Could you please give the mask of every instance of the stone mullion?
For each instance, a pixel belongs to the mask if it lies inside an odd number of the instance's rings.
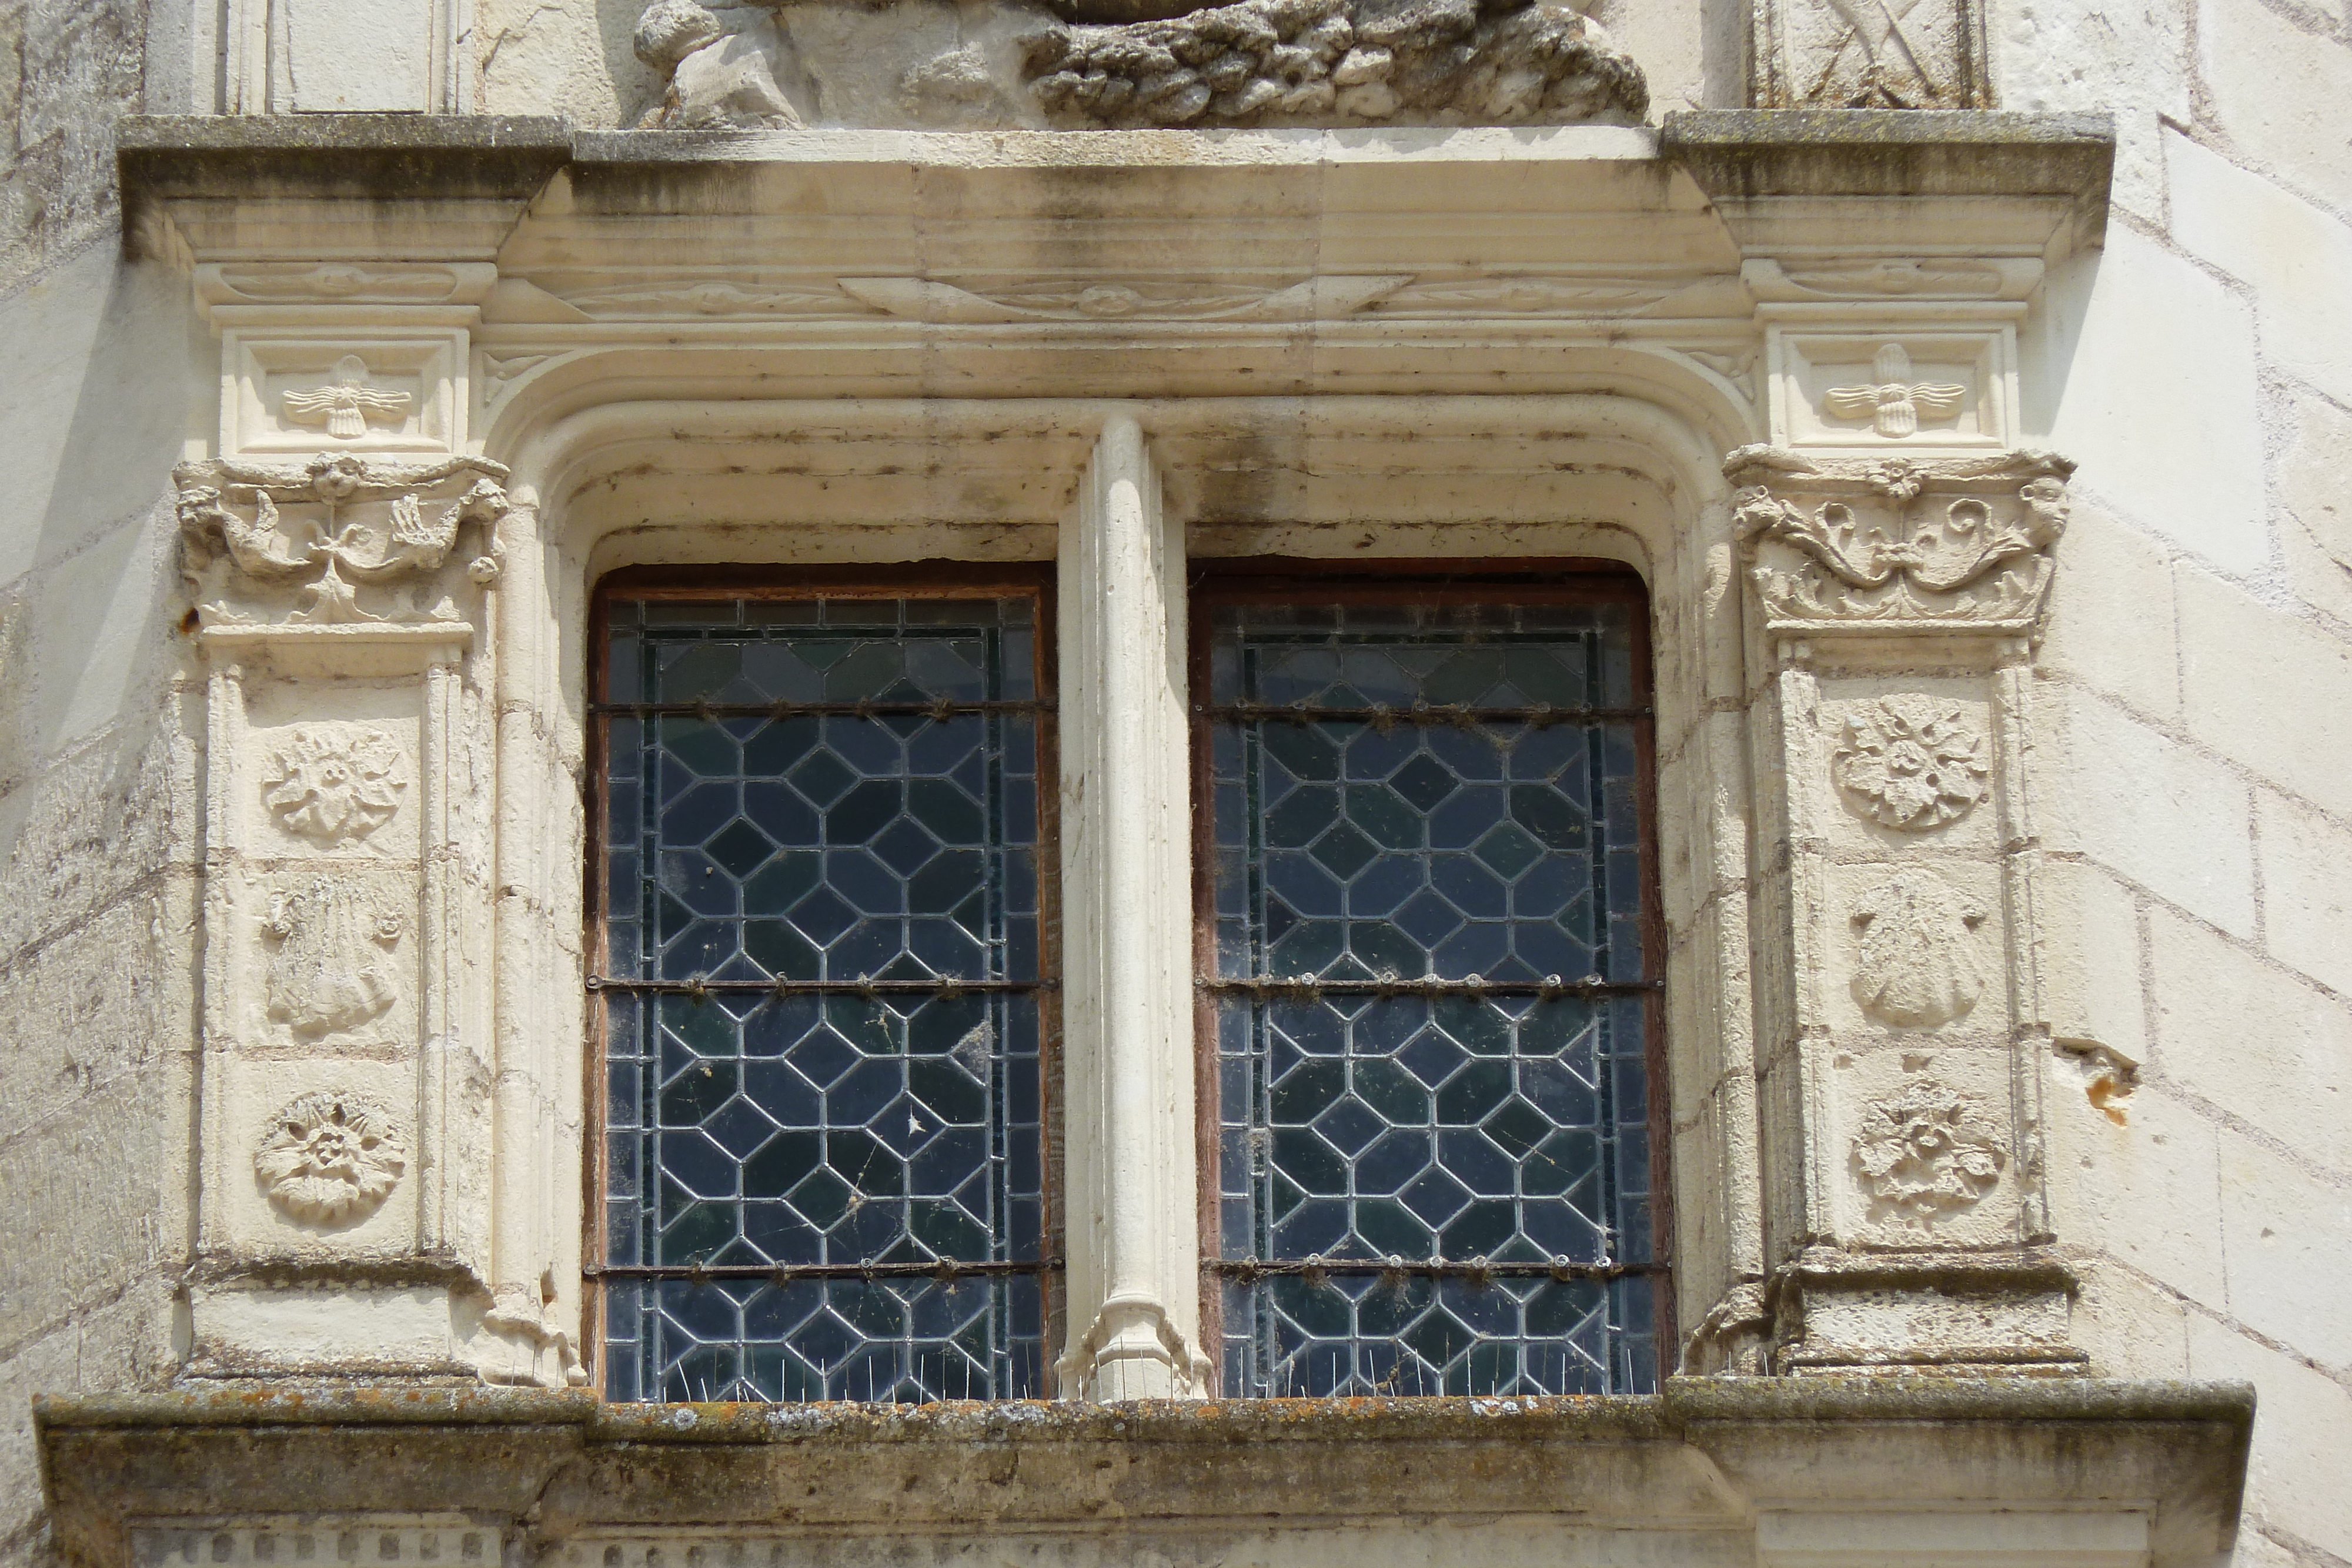
[[[1185,583],[1182,527],[1164,514],[1159,476],[1137,422],[1120,413],[1105,423],[1060,552],[1061,791],[1066,1229],[1069,1343],[1058,1364],[1064,1396],[1102,1399],[1202,1396],[1209,1365],[1198,1348],[1198,1247],[1193,1116],[1190,771],[1185,702]]]

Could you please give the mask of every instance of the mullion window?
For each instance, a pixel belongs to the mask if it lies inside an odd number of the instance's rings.
[[[1654,1386],[1654,1285],[1646,1071],[1656,1020],[1639,806],[1646,725],[1630,595],[1541,593],[1480,603],[1463,588],[1417,602],[1393,586],[1343,598],[1326,581],[1286,591],[1216,584],[1196,602],[1205,786],[1204,884],[1217,1130],[1207,1272],[1228,1396],[1628,1392]]]
[[[614,592],[605,599],[606,664],[598,704],[605,801],[604,954],[590,983],[604,1005],[608,1051],[604,1304],[606,1385],[615,1398],[921,1400],[1027,1396],[1043,1392],[1045,1296],[1053,1270],[1045,1211],[1042,918],[1039,904],[1041,725],[1035,597],[709,596]]]

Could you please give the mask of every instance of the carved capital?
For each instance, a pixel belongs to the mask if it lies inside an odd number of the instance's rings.
[[[2071,461],[2048,454],[2025,451],[1958,459],[1816,460],[1772,447],[1748,446],[1731,453],[1724,470],[1738,489],[1734,503],[1739,544],[1770,632],[1780,634],[1911,631],[2033,635],[2045,608],[2054,546],[2066,526]]]
[[[184,465],[175,470],[184,575],[205,625],[456,624],[467,583],[487,588],[500,567],[496,526],[508,508],[502,465],[469,456],[429,465],[377,462],[352,455],[320,455],[305,465],[262,465],[215,460]]]

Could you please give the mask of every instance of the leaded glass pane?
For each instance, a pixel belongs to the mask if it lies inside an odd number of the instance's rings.
[[[925,1399],[1029,1396],[1042,1391],[1044,1210],[1034,626],[1028,600],[614,600],[610,608],[605,741],[606,1309],[608,1391],[614,1398]]]
[[[1639,732],[1630,610],[1609,603],[1541,606],[1222,605],[1212,612],[1209,694],[1221,1146],[1218,1167],[1225,1392],[1234,1396],[1631,1392],[1655,1386],[1651,1276],[1632,1270],[1653,1264],[1646,1060],[1651,1017],[1638,815]]]

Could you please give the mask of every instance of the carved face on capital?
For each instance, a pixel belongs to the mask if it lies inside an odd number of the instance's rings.
[[[366,479],[365,467],[358,458],[349,455],[317,457],[308,466],[307,473],[313,492],[322,500],[339,504],[355,495]]]

